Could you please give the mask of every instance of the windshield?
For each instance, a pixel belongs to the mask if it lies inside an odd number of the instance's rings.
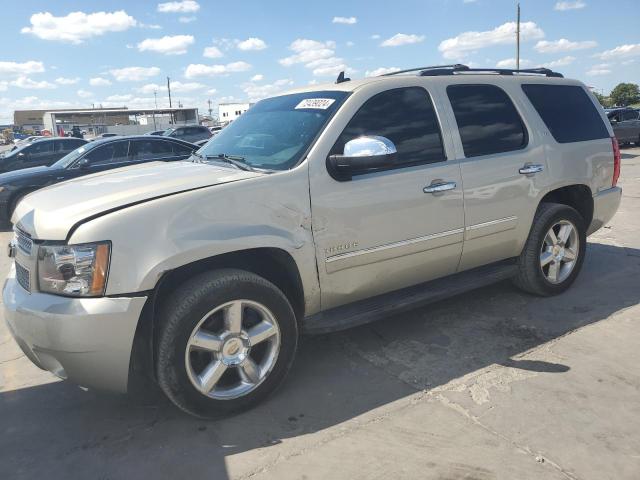
[[[53,164],[52,167],[66,168],[86,152],[96,145],[95,142],[94,144],[86,145],[80,147],[74,150],[63,157]]]
[[[170,136],[175,130],[175,128],[169,128],[165,130],[164,131],[162,134],[164,136]]]
[[[274,97],[260,101],[222,130],[199,150],[198,154],[204,157],[233,156],[251,167],[273,170],[286,170],[295,166],[349,93],[338,91],[315,91]]]

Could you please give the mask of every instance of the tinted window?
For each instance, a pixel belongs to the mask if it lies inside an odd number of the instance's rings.
[[[197,147],[191,147],[177,143],[171,142],[173,147],[173,150],[174,154],[182,156],[187,155],[191,155],[191,154],[194,150]]]
[[[174,156],[171,144],[172,142],[156,140],[136,140],[131,142],[129,150],[129,159],[138,161],[142,160],[159,159],[169,158]]]
[[[40,155],[47,154],[53,152],[54,141],[37,141],[28,146],[25,150],[27,152],[31,155]]]
[[[636,111],[624,111],[622,115],[622,119],[623,121],[630,120],[634,120],[638,119],[638,112]]]
[[[521,119],[511,100],[503,90],[493,85],[452,85],[447,88],[447,93],[452,106],[460,134],[465,156],[470,157],[493,154],[517,150],[526,146],[527,140],[526,131]]]
[[[396,163],[398,167],[437,162],[445,160],[440,130],[430,97],[425,89],[418,87],[392,89],[376,95],[370,99],[358,110],[345,129],[334,146],[332,153],[337,154],[343,154],[345,143],[360,136],[373,135],[386,137],[395,144],[397,151]]]
[[[521,87],[557,142],[562,143],[577,142],[603,138],[608,138],[609,134],[600,116],[596,107],[582,87],[578,86],[562,85],[525,84]]]
[[[128,141],[122,142],[113,142],[94,148],[85,156],[89,161],[90,165],[95,166],[113,163],[123,162],[127,160]]]
[[[59,151],[69,152],[87,143],[78,139],[76,140],[59,140],[55,142],[60,144],[57,146],[56,150]]]

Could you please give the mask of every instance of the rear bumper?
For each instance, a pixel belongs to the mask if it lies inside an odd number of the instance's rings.
[[[126,392],[133,339],[140,316],[147,297],[113,298],[106,297],[79,299],[35,292],[29,293],[18,284],[15,278],[15,268],[13,265],[3,290],[4,316],[10,330],[16,341],[29,359],[39,367],[83,386],[118,392]]]
[[[622,191],[621,187],[614,187],[599,192],[593,196],[594,208],[592,221],[587,231],[587,235],[590,235],[598,230],[608,223],[618,210],[621,201]]]

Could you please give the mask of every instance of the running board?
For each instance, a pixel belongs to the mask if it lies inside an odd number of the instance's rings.
[[[416,308],[513,277],[518,270],[514,259],[507,260],[455,274],[406,288],[341,306],[306,317],[303,321],[302,330],[304,334],[318,334],[338,331],[379,320],[393,314]]]

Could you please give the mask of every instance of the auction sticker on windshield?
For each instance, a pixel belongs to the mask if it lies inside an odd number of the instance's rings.
[[[310,99],[305,99],[301,101],[298,105],[296,105],[295,109],[320,109],[324,110],[330,107],[335,101],[335,99],[325,98],[308,98]]]

